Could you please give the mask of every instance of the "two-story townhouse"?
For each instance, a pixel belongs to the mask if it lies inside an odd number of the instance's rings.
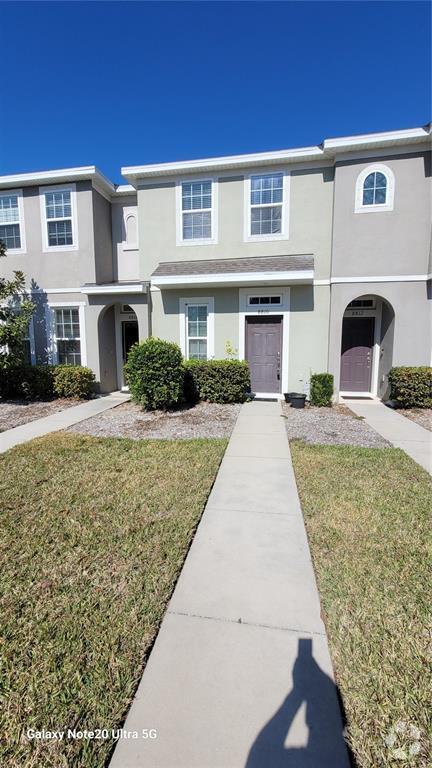
[[[388,371],[393,364],[431,364],[431,206],[430,127],[324,141],[321,145],[292,150],[123,168],[122,172],[128,184],[115,187],[94,167],[0,177],[0,236],[8,246],[8,255],[0,264],[1,275],[10,275],[14,268],[24,271],[38,306],[29,338],[33,361],[85,362],[94,370],[103,392],[123,385],[122,366],[130,344],[151,334],[179,342],[185,357],[201,359],[234,355],[250,360],[253,392],[274,396],[290,390],[306,390],[312,372],[329,370],[335,377],[336,392],[385,395]]]

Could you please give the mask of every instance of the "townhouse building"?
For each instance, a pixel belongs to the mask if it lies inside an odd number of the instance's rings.
[[[123,387],[123,364],[132,343],[152,335],[178,342],[185,357],[202,359],[235,356],[250,361],[253,392],[271,396],[294,390],[306,392],[312,372],[330,371],[334,376],[336,393],[387,396],[387,375],[392,365],[430,365],[432,341],[431,254],[431,159],[430,126],[325,140],[320,145],[280,151],[121,168],[126,184],[115,186],[93,166],[0,177],[0,237],[7,245],[7,256],[0,261],[0,275],[8,277],[17,269],[24,271],[36,308],[29,332],[29,355],[33,363],[61,362],[86,364],[94,370],[102,392]]]

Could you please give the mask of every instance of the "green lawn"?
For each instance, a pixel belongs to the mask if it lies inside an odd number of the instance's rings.
[[[2,655],[0,678],[0,765],[10,768],[101,768],[113,746],[113,741],[27,741],[26,728],[61,730],[69,728],[88,729],[121,727],[146,659],[193,536],[226,445],[227,440],[138,441],[57,434],[15,448],[0,457],[0,639]]]
[[[322,601],[336,675],[348,716],[349,738],[359,768],[387,768],[405,765],[421,768],[432,765],[431,737],[432,645],[431,600],[431,530],[432,490],[430,476],[402,452],[395,449],[372,449],[315,445],[293,442],[291,446],[294,466]],[[405,750],[417,740],[415,728],[421,729],[421,753],[408,760],[396,759],[392,750],[399,748]],[[393,733],[395,744],[391,748],[383,741],[398,722],[401,733]]]

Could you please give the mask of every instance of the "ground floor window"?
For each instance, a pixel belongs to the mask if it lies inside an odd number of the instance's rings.
[[[79,315],[79,309],[74,307],[68,308],[55,309],[55,338],[58,363],[63,364],[81,365],[81,345]]]
[[[208,306],[204,304],[189,304],[187,307],[187,316],[186,320],[187,326],[186,332],[187,338],[187,355],[188,359],[207,360],[208,354]]]

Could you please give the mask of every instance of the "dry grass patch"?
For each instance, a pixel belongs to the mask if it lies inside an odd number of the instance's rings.
[[[320,591],[336,674],[347,712],[350,743],[360,768],[388,768],[405,764],[421,768],[431,765],[431,711],[430,707],[432,647],[431,602],[431,526],[432,492],[430,476],[402,452],[395,449],[371,449],[340,446],[314,446],[294,441],[291,445],[297,481]],[[394,726],[401,721],[421,730],[421,754],[401,764],[384,740]],[[411,744],[408,728],[405,734],[397,734],[395,747]]]
[[[62,433],[46,437],[13,449],[0,457],[2,511],[0,539],[0,613],[2,658],[1,685],[2,710],[0,764],[13,768],[101,768],[114,744],[110,741],[77,741],[29,742],[24,735],[27,728],[58,730],[76,727],[80,729],[120,728],[196,527],[226,445],[226,440],[140,441],[95,438]]]

